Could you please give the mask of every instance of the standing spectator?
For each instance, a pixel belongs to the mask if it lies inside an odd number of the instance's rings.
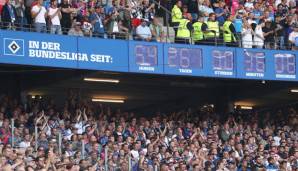
[[[69,29],[71,28],[72,24],[71,17],[71,13],[77,12],[76,11],[76,9],[72,8],[70,4],[69,5],[68,0],[63,0],[63,1],[60,5],[62,17],[61,20],[61,25],[63,34],[67,34]]]
[[[24,0],[25,4],[25,17],[27,20],[28,26],[31,27],[33,23],[33,19],[31,14],[31,10],[34,0]]]
[[[298,25],[296,24],[294,25],[293,26],[293,31],[290,33],[289,38],[289,42],[290,42],[292,46],[292,50],[297,50],[298,48],[297,49],[298,45]]]
[[[47,32],[46,25],[46,19],[45,19],[47,16],[47,12],[44,6],[43,5],[43,0],[38,0],[37,4],[34,7],[33,5],[31,12],[33,20],[34,18],[34,23],[36,32],[45,33]]]
[[[214,12],[213,7],[212,9],[211,4],[209,0],[204,0],[203,5],[202,3],[199,7],[199,11],[202,12],[205,17],[205,20],[206,22],[210,14],[213,14]]]
[[[18,29],[18,30],[25,31],[27,30],[24,27],[26,26],[27,28],[27,19],[25,15],[25,8],[26,8],[24,4],[24,0],[17,0],[16,3],[15,7],[16,9],[16,21]]]
[[[198,18],[198,12],[199,14],[198,5],[198,1],[196,0],[189,0],[187,5],[188,9],[188,12],[191,13],[193,20],[195,20],[195,22]]]
[[[243,23],[244,23],[243,25],[241,34],[242,38],[242,47],[245,48],[252,48],[253,44],[253,37],[254,33],[252,28],[250,24],[249,24],[247,20],[243,19]]]
[[[226,12],[227,12],[225,8],[225,3],[222,1],[219,2],[219,7],[215,9],[216,18],[217,22],[218,20],[219,26],[223,26],[224,22],[225,22]]]
[[[268,49],[273,49],[274,45],[274,35],[275,31],[274,31],[275,29],[271,21],[265,21],[265,27],[262,28],[264,29],[262,29],[264,33],[265,43],[265,48]]]
[[[148,23],[146,22],[150,22],[146,19],[142,19],[142,21],[141,25],[139,25],[136,29],[136,39],[139,40],[151,41],[152,37],[152,36],[149,26],[148,28]]]
[[[84,36],[83,32],[81,28],[81,23],[80,22],[76,22],[73,27],[69,30],[68,35],[74,36],[78,36],[83,37]]]
[[[281,16],[276,16],[275,20],[276,28],[275,32],[276,44],[276,49],[285,49],[285,25],[284,21],[286,20],[282,20]]]
[[[4,6],[3,7],[1,15],[1,20],[3,23],[3,27],[6,29],[15,29],[15,23],[17,15],[15,7],[10,3],[10,0],[6,0],[6,2]]]
[[[164,40],[165,35],[164,34],[163,29],[158,18],[154,17],[153,21],[150,25],[151,35],[152,33],[152,39],[157,41],[158,42],[163,42]]]
[[[97,6],[96,5],[95,10],[90,16],[90,19],[91,23],[93,26],[93,36],[98,37],[104,38],[105,36],[104,37],[105,31],[104,26],[106,23],[106,22],[104,14],[104,8],[103,10],[102,6]]]
[[[143,0],[142,7],[142,15],[143,17],[141,18],[148,19],[150,21],[154,20],[153,19],[155,14],[154,15],[155,11],[154,13],[155,7],[154,9],[155,5],[154,3],[150,3],[150,1],[148,0]]]
[[[57,0],[51,0],[51,5],[49,9],[48,8],[48,13],[50,20],[50,30],[51,34],[62,34],[62,28],[61,30],[60,20],[62,16],[61,13],[60,8],[57,8]]]

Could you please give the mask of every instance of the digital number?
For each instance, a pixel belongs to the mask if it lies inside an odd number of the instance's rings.
[[[265,54],[262,52],[252,52],[244,51],[244,56],[245,70],[249,72],[255,72],[264,73],[265,71]]]
[[[136,64],[144,66],[153,66],[157,65],[157,48],[156,46],[152,46],[136,45],[135,48],[135,54]]]
[[[233,70],[233,52],[231,51],[224,51],[214,50],[212,51],[213,61],[213,69],[216,70],[225,70],[229,71]]]
[[[295,59],[295,55],[291,54],[276,54],[274,55],[275,59],[275,69],[277,74],[285,74],[294,75],[296,72]]]
[[[193,48],[194,49],[188,48],[177,48],[172,47],[168,48],[168,63],[169,67],[177,67],[185,69],[186,68],[192,68],[190,69],[198,68],[202,68],[202,58],[201,49],[197,49]]]

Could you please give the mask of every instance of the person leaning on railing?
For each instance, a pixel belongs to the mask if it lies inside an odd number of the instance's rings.
[[[188,14],[186,19],[181,19],[178,27],[177,34],[175,39],[175,43],[189,44],[190,43],[191,33],[193,29],[192,22],[191,24],[192,18],[191,14]]]
[[[223,34],[224,42],[226,46],[234,47],[237,46],[236,31],[233,23],[232,23],[234,16],[230,15],[229,16],[228,14],[227,19],[224,23],[223,28]]]
[[[216,14],[214,13],[210,13],[209,16],[208,21],[206,22],[208,29],[205,33],[204,35],[206,39],[206,44],[209,45],[215,45],[217,43],[217,39],[218,39],[220,34],[219,29],[219,24],[217,20],[216,22]]]

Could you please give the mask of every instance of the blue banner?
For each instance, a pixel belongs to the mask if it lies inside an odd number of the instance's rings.
[[[162,44],[158,43],[154,43],[135,41],[129,41],[129,71],[132,72],[151,73],[155,73],[162,74],[163,72],[163,64],[164,66],[163,59],[163,53]]]
[[[68,68],[77,68],[78,61],[83,59],[83,56],[77,52],[77,44],[76,37],[71,37],[55,35],[35,33],[14,32],[10,31],[0,31],[2,40],[0,46],[1,54],[0,61],[1,63],[18,64],[30,65],[59,67]]]
[[[126,41],[120,40],[114,40],[94,38],[87,38],[82,37],[78,38],[78,44],[77,44],[79,52],[87,55],[88,56],[88,60],[79,61],[79,63],[78,68],[83,69],[103,70],[114,71],[119,71],[128,72],[128,45]]]

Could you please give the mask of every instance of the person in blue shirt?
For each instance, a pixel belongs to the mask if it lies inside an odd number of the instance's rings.
[[[278,171],[278,167],[275,165],[275,161],[273,157],[269,157],[268,159],[268,163],[270,163],[266,166],[266,170],[269,171]]]
[[[92,15],[91,13],[90,19],[91,23],[92,24],[94,29],[93,30],[93,35],[96,37],[104,37],[105,30],[104,27],[105,22],[104,11],[102,7],[101,6],[97,6],[95,7],[95,11]]]
[[[214,11],[216,15],[216,20],[218,21],[219,25],[219,26],[223,26],[223,25],[225,21],[226,15],[226,10],[224,9],[225,5],[226,4],[222,1],[219,2],[219,7],[214,9],[216,10]]]

